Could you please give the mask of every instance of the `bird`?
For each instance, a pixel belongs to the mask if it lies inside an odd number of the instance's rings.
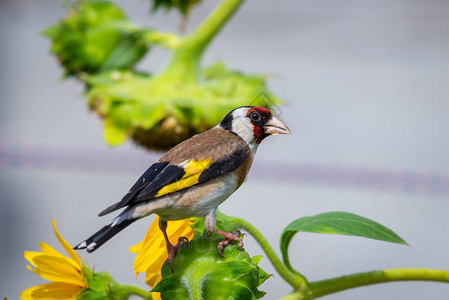
[[[176,245],[171,244],[166,233],[167,221],[186,219],[192,217],[202,217],[208,234],[217,234],[225,237],[217,246],[218,253],[222,256],[223,247],[231,241],[237,241],[240,249],[244,246],[239,236],[240,232],[235,233],[219,231],[215,226],[215,212],[218,206],[235,192],[245,181],[252,164],[259,145],[268,136],[280,134],[291,134],[290,129],[279,120],[266,108],[259,106],[243,106],[234,109],[227,114],[218,125],[202,133],[193,136],[177,145],[166,153],[147,169],[121,200],[100,212],[98,216],[103,216],[120,209],[125,209],[109,223],[91,236],[74,247],[75,250],[86,249],[88,253],[94,251],[126,227],[136,221],[152,214],[157,214],[159,218],[159,226],[165,239],[168,256],[168,263],[172,269],[173,259],[178,249],[184,242],[188,242],[186,238],[180,237]]]

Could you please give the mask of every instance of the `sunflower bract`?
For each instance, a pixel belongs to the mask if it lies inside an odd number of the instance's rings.
[[[262,257],[258,256],[251,258],[242,248],[240,251],[236,245],[229,244],[224,249],[224,258],[219,256],[217,250],[217,244],[222,238],[198,238],[191,241],[189,245],[183,248],[179,249],[173,264],[174,274],[166,263],[162,269],[162,279],[159,283],[152,291],[160,292],[163,299],[258,299],[264,296],[265,292],[259,291],[258,287],[270,276],[256,265]]]

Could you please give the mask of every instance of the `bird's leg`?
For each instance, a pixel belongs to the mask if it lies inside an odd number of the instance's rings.
[[[215,224],[215,210],[210,212],[204,217],[205,228],[209,234],[215,234],[213,233],[220,235],[224,237],[224,240],[218,243],[217,245],[217,249],[220,256],[223,257],[222,251],[225,245],[229,244],[230,241],[236,241],[240,244],[238,246],[240,250],[243,246],[243,242],[241,238],[239,236],[241,233],[237,230],[235,234],[231,232],[225,232],[217,230],[216,231]]]
[[[239,236],[241,233],[238,229],[234,235],[232,232],[225,232],[217,230],[216,229],[214,233],[220,235],[224,237],[224,240],[218,243],[217,245],[217,249],[220,256],[223,257],[222,251],[225,245],[226,245],[231,241],[236,241],[239,243],[238,248],[241,249],[243,248],[243,242],[241,238]]]
[[[170,242],[166,231],[167,227],[167,221],[160,218],[159,219],[159,226],[161,231],[162,231],[166,244],[166,245],[168,256],[167,260],[172,271],[174,273],[172,265],[173,263],[173,259],[176,254],[178,249],[185,243],[189,242],[187,238],[185,237],[180,237],[178,238],[178,242],[176,245],[172,245]]]

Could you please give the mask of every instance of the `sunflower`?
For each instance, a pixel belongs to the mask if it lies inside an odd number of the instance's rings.
[[[23,291],[20,296],[22,300],[27,299],[72,299],[77,297],[83,289],[87,288],[87,284],[83,275],[83,266],[82,262],[78,256],[68,243],[61,237],[56,228],[54,218],[52,223],[55,234],[60,243],[70,257],[65,256],[47,244],[42,242],[40,244],[41,252],[25,251],[24,256],[32,266],[27,265],[28,270],[39,275],[43,278],[53,282],[32,287]]]
[[[158,225],[159,221],[159,217],[157,216],[149,228],[143,240],[138,244],[128,249],[132,252],[137,254],[133,266],[136,276],[142,272],[146,273],[145,281],[149,286],[154,287],[161,279],[161,269],[164,262],[168,257],[165,241]],[[167,232],[170,241],[177,241],[179,237],[184,236],[190,240],[193,238],[194,232],[190,226],[194,222],[188,218],[187,220],[172,221],[168,223]],[[153,299],[158,299],[159,293],[153,293]]]

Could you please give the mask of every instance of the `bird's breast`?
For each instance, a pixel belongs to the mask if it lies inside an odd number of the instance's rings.
[[[217,206],[227,199],[238,187],[239,178],[236,174],[230,173],[208,181],[179,192],[176,196],[172,194],[172,197],[177,197],[170,202],[173,204],[156,212],[159,216],[167,220],[175,220],[193,217],[203,217],[212,210],[215,210]]]

